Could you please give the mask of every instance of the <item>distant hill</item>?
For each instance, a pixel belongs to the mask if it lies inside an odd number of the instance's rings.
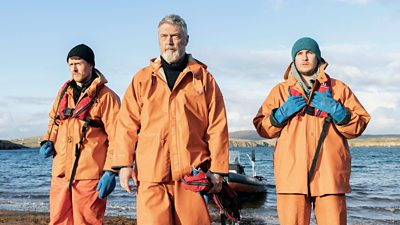
[[[42,139],[38,136],[34,136],[36,137],[22,138],[15,139],[9,140],[0,140],[0,150],[3,149],[3,150],[10,149],[14,149],[33,148],[39,148],[39,145]]]
[[[240,139],[253,140],[264,140],[264,138],[260,137],[256,130],[244,130],[242,131],[238,131],[230,132],[229,135],[230,138]],[[356,138],[357,139],[368,139],[375,138],[373,139],[382,138],[395,138],[393,139],[399,138],[400,140],[400,134],[381,134],[377,135],[366,134]]]
[[[376,138],[400,138],[400,134],[385,134],[373,135],[365,134],[367,135],[362,135],[356,139]]]
[[[0,149],[7,150],[13,149],[17,149],[26,148],[26,146],[19,144],[17,144],[7,140],[0,140]]]
[[[259,136],[255,130],[245,130],[241,131],[229,132],[230,142],[230,146],[235,147],[255,147],[270,146],[274,146],[276,139],[265,139]],[[354,139],[349,139],[349,146],[354,147],[400,147],[400,134],[385,134],[383,135],[363,135]]]
[[[229,138],[239,139],[252,140],[265,140],[265,138],[260,137],[258,133],[254,130],[245,130],[241,131],[237,131],[231,132],[229,134]]]
[[[241,131],[229,132],[229,147],[273,147],[275,143],[276,139],[265,139],[259,136],[255,130],[245,130]],[[363,135],[357,138],[348,140],[351,147],[400,147],[400,135],[396,134],[389,134],[387,135]],[[39,145],[42,140],[42,138],[38,136],[34,137],[26,138],[21,138],[10,140],[0,140],[0,149],[10,149],[33,148],[39,148]]]

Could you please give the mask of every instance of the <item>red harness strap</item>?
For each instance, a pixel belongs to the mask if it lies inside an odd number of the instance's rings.
[[[61,120],[67,119],[68,117],[77,118],[81,120],[85,120],[88,112],[97,96],[97,94],[96,95],[92,97],[91,97],[87,95],[82,98],[77,104],[75,108],[76,109],[72,109],[68,108],[68,95],[66,92],[66,88],[67,90],[70,81],[68,81],[62,87],[63,91],[60,97],[59,110],[58,112]],[[102,87],[105,85],[98,86],[97,93],[102,89]]]
[[[307,112],[307,114],[322,118],[326,118],[328,117],[328,113],[327,113],[309,105],[307,105],[296,115],[300,116],[304,116]],[[326,93],[327,90],[330,90],[331,86],[331,81],[329,76],[327,75],[326,75],[328,79],[326,82],[322,83],[320,83],[317,81],[314,86],[311,94],[315,91],[321,92],[322,93]],[[290,86],[289,89],[289,94],[293,96],[301,96],[303,95],[292,86]]]

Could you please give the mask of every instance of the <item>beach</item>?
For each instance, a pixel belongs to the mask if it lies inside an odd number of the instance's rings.
[[[18,211],[4,210],[0,210],[0,225],[47,225],[49,222],[49,213],[40,212]],[[119,216],[105,216],[103,223],[105,225],[135,225],[136,223],[135,219]],[[241,225],[251,225],[251,224],[255,225],[259,224],[260,225],[264,225],[265,223],[247,218],[240,222]],[[215,225],[220,224],[220,220],[216,216],[212,216],[212,224]]]
[[[18,211],[0,210],[0,224],[9,225],[47,225],[49,222],[49,213],[37,212]],[[132,219],[119,216],[106,216],[104,220],[104,225],[133,225],[137,223]]]

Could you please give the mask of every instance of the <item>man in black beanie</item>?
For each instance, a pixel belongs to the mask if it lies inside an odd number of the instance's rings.
[[[40,154],[46,157],[53,156],[52,173],[52,180],[50,190],[50,224],[102,224],[106,205],[106,198],[113,190],[115,186],[115,174],[111,169],[112,148],[108,144],[113,136],[114,126],[114,121],[119,110],[120,102],[119,97],[109,88],[105,85],[107,81],[103,74],[95,68],[95,57],[91,48],[84,44],[80,44],[71,49],[67,56],[67,61],[72,78],[65,83],[60,89],[49,114],[50,119],[48,132],[44,135],[44,140],[41,144]]]
[[[84,44],[80,44],[71,49],[67,56],[67,63],[69,58],[77,57],[83,59],[87,62],[94,66],[95,66],[95,58],[93,50],[91,48]]]

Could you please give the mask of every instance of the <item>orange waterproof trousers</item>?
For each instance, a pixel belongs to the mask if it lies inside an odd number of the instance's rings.
[[[277,208],[279,220],[281,225],[310,225],[311,204],[309,199],[307,195],[299,194],[277,194]],[[339,194],[335,195],[328,195],[313,197],[314,205],[314,214],[318,225],[346,225],[347,223],[346,198],[344,194]]]
[[[203,198],[201,195],[195,192],[187,190],[182,187],[181,182],[175,181],[159,183],[142,182],[140,181],[137,191],[136,209],[137,207],[137,224],[140,225],[210,225],[210,220],[207,207]]]
[[[96,188],[99,181],[97,180],[84,180],[74,181],[72,188],[72,192],[69,188],[69,181],[64,178],[57,177],[53,177],[51,182],[50,193],[50,225],[82,225],[86,224],[95,225],[100,225],[102,224],[106,207],[106,199],[98,199],[98,192],[96,192]]]

